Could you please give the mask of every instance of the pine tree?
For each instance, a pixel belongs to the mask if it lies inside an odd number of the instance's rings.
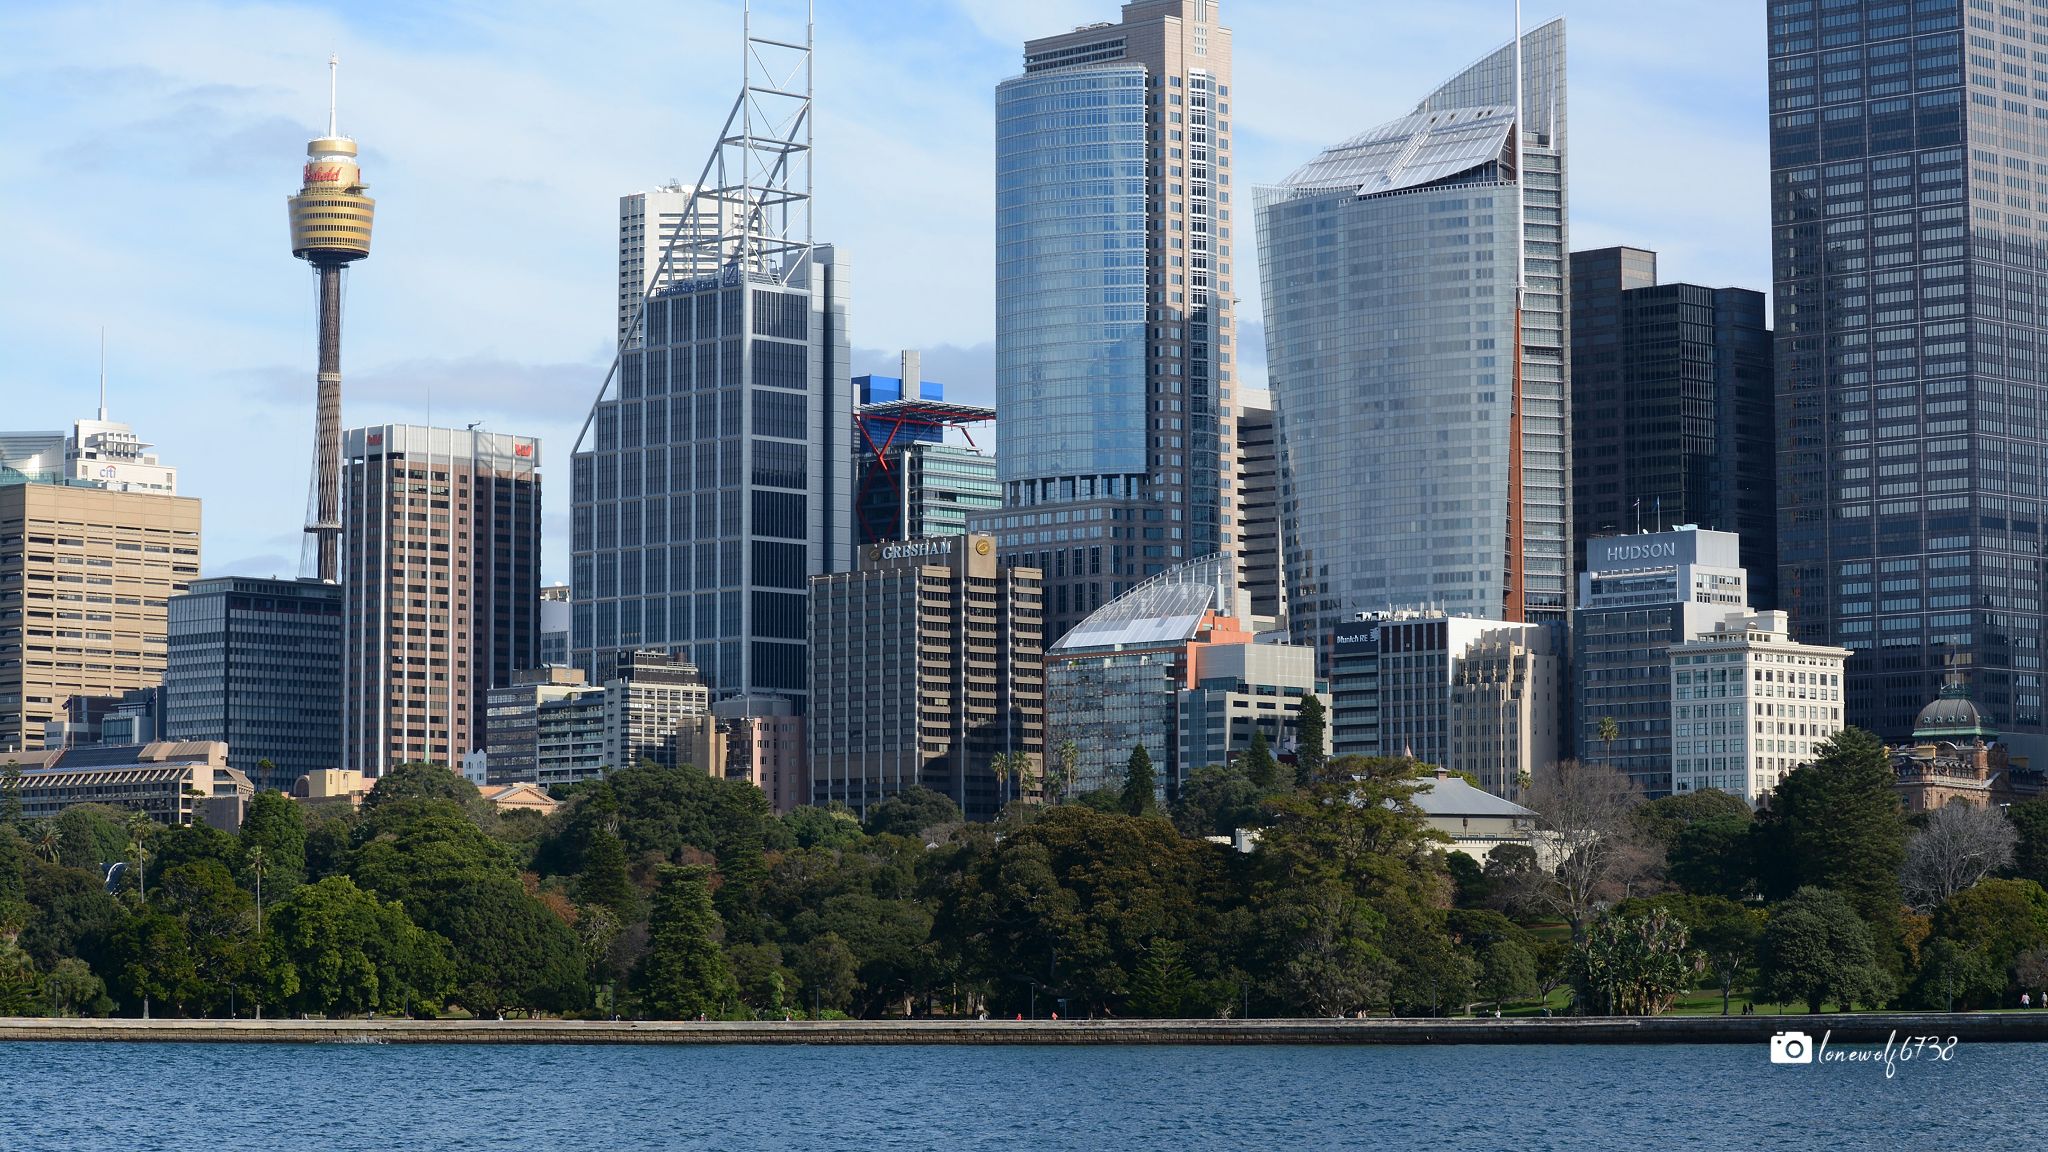
[[[631,917],[635,903],[623,843],[615,830],[607,825],[600,825],[590,836],[583,853],[583,868],[576,881],[575,896],[580,903],[607,907],[622,917]]]
[[[678,1019],[722,1015],[738,1001],[737,985],[721,948],[722,927],[708,890],[709,868],[693,867],[665,867],[649,921],[648,952],[640,970],[639,993],[646,1011],[657,1018]]]
[[[1245,776],[1264,792],[1271,792],[1280,788],[1280,770],[1263,730],[1256,730],[1248,747],[1241,755],[1240,763]]]
[[[1327,712],[1319,697],[1312,693],[1301,698],[1296,721],[1297,732],[1296,783],[1298,787],[1306,788],[1321,781],[1327,760],[1326,736],[1327,728]]]
[[[1143,744],[1135,746],[1128,761],[1126,779],[1121,798],[1123,810],[1131,815],[1140,816],[1152,813],[1156,808],[1156,777],[1149,754]]]

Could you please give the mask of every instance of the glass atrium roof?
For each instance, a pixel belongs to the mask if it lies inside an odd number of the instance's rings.
[[[1359,196],[1371,195],[1424,185],[1498,161],[1511,161],[1510,135],[1514,126],[1514,111],[1509,105],[1421,112],[1384,124],[1329,149],[1290,175],[1283,185],[1290,191],[1305,192],[1355,188]]]
[[[1051,647],[1053,653],[1175,645],[1194,638],[1207,611],[1232,612],[1235,586],[1231,558],[1221,553],[1187,562],[1160,573],[1093,612]]]

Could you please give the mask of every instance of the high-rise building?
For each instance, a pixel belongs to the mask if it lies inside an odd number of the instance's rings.
[[[1556,19],[1491,53],[1424,99],[1412,114],[1338,144],[1259,195],[1258,227],[1268,355],[1281,442],[1289,619],[1296,639],[1326,647],[1336,626],[1366,611],[1437,608],[1456,615],[1563,625],[1569,602],[1570,474],[1567,423],[1567,168],[1564,22]]]
[[[739,100],[750,111],[721,136],[670,242],[650,237],[642,261],[694,270],[633,304],[616,363],[574,451],[572,518],[572,660],[597,683],[611,679],[623,654],[658,648],[699,668],[714,696],[775,694],[801,701],[806,686],[806,590],[809,577],[850,567],[852,554],[852,397],[846,317],[851,288],[847,260],[811,236],[811,53],[808,27],[772,37],[757,16],[743,48],[747,76]]]
[[[326,583],[339,579],[341,434],[340,350],[343,274],[348,265],[369,255],[375,203],[369,198],[357,163],[358,143],[339,133],[334,93],[339,60],[330,56],[330,106],[327,133],[308,143],[301,192],[288,200],[292,253],[313,266],[318,278],[318,354],[314,464],[306,529],[314,576]]]
[[[811,584],[810,642],[812,651],[808,752],[813,803],[841,801],[859,812],[906,787],[922,786],[950,797],[972,819],[989,819],[1009,799],[1024,795],[1043,762],[1045,709],[1039,573],[1022,565],[999,566],[991,537],[972,535],[880,544],[863,549],[858,570],[815,578]],[[995,757],[1015,755],[1017,770],[999,786]]]
[[[977,518],[973,530],[997,532],[1005,561],[1038,567],[1046,579],[1046,634],[1050,639],[1146,578],[1187,560],[1233,550],[1235,427],[1231,148],[1231,37],[1213,0],[1133,0],[1122,7],[1122,22],[1094,24],[1025,44],[1023,74],[1002,82],[996,92],[997,459],[1006,508],[1000,520]]]
[[[187,589],[199,573],[201,508],[197,499],[54,483],[0,484],[0,751],[40,748],[46,723],[61,716],[71,695],[107,696],[160,684],[165,671],[166,601]]]
[[[668,768],[685,761],[677,756],[677,737],[693,718],[709,717],[710,694],[699,672],[687,662],[670,658],[665,652],[654,650],[622,654],[614,676],[605,683],[603,763],[614,769],[636,766],[646,761]]]
[[[1226,513],[1226,524],[1234,518],[1237,540],[1238,583],[1250,593],[1253,618],[1280,620],[1285,616],[1284,553],[1277,429],[1274,421],[1270,393],[1246,392],[1240,403],[1238,429],[1238,491],[1234,515]]]
[[[750,781],[764,792],[779,815],[811,802],[804,717],[795,713],[791,701],[780,697],[739,698],[718,701],[712,708],[725,742],[725,779]]]
[[[431,762],[454,767],[485,742],[487,691],[538,663],[541,446],[537,439],[479,431],[382,424],[346,432],[342,766],[376,776],[402,763]]]
[[[141,442],[130,425],[109,420],[106,409],[101,407],[96,418],[78,420],[66,445],[67,472],[74,482],[93,485],[119,491],[176,495],[177,469],[160,462],[157,456],[147,450],[153,445]]]
[[[2042,11],[1955,1],[1826,5],[1809,0],[1776,0],[1768,5],[1774,277],[1779,434],[1780,607],[1789,610],[1796,639],[1851,648],[1846,720],[1898,741],[1912,731],[1917,711],[1937,693],[1947,656],[1969,664],[1975,701],[1990,724],[2010,737],[2044,732],[2041,459],[2048,434],[2041,384],[2048,330],[2040,306],[2048,201],[2038,186],[2048,145],[2048,90],[2014,75],[2040,46]]]
[[[1521,794],[1525,784],[1550,767],[1559,755],[1563,689],[1560,654],[1552,647],[1552,631],[1540,625],[1448,616],[1440,612],[1405,611],[1373,614],[1337,626],[1331,650],[1331,751],[1335,754],[1413,758],[1473,775],[1484,790],[1507,799]]]
[[[1681,793],[1713,787],[1759,807],[1787,773],[1816,759],[1823,743],[1843,728],[1843,668],[1848,650],[1791,641],[1786,613],[1730,612],[1709,631],[1670,646],[1673,735],[1672,792]]]
[[[693,242],[708,237],[715,238],[718,230],[708,216],[692,216],[691,204],[695,191],[693,187],[671,182],[654,191],[628,194],[619,197],[618,268],[618,342],[638,347],[639,333],[632,332],[642,300],[677,282],[716,272],[716,264],[699,261]]]
[[[1670,652],[1674,646],[1710,633],[1731,614],[1748,613],[1746,573],[1741,565],[1736,535],[1681,526],[1674,531],[1599,538],[1589,541],[1572,632],[1572,673],[1575,681],[1574,720],[1577,755],[1629,774],[1650,797],[1665,795],[1672,789],[1672,713]],[[1715,715],[1724,720],[1733,715],[1726,704]]]
[[[1739,534],[1754,606],[1767,609],[1774,604],[1776,553],[1776,438],[1771,346],[1763,293],[1733,288],[1715,289],[1689,284],[1658,284],[1656,252],[1632,248],[1610,248],[1572,253],[1571,333],[1574,548],[1581,557],[1590,538],[1689,523]]]
[[[948,431],[992,422],[994,409],[945,401],[943,385],[921,379],[919,353],[904,351],[900,378],[871,375],[852,378],[855,392],[855,505],[856,544],[861,546],[888,541],[965,534],[970,515],[1000,509],[1001,495],[994,458],[974,446],[945,443]]]
[[[516,671],[513,684],[492,687],[487,694],[485,781],[491,785],[525,782],[555,784],[601,774],[603,739],[603,689],[586,683],[580,671],[562,666]],[[580,745],[580,763],[565,766],[559,763],[565,744]],[[573,714],[588,717],[583,724],[564,724]],[[544,773],[545,750],[554,754],[554,761]],[[579,702],[589,706],[579,712]]]
[[[342,588],[309,580],[220,577],[193,581],[188,592],[169,599],[167,665],[164,680],[164,737],[175,741],[219,741],[228,745],[228,765],[245,774],[258,789],[288,791],[301,775],[341,765]]]
[[[572,623],[571,590],[568,584],[555,584],[542,587],[539,611],[540,643],[540,667],[568,666],[570,662],[570,640]]]
[[[1190,686],[1177,691],[1179,716],[1174,759],[1186,773],[1202,767],[1229,765],[1250,747],[1257,735],[1264,735],[1274,756],[1291,755],[1298,749],[1298,719],[1301,702],[1313,694],[1328,708],[1329,699],[1317,681],[1313,649],[1275,642],[1194,646],[1190,650]]]

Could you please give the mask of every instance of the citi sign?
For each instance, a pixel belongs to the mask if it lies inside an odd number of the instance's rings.
[[[1678,553],[1677,544],[1671,541],[1610,545],[1605,552],[1604,561],[1610,563],[1659,559],[1675,559]]]

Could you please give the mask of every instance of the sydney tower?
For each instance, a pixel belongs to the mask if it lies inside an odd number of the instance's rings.
[[[318,356],[315,467],[311,508],[305,530],[314,540],[318,579],[332,583],[339,577],[341,410],[340,341],[343,272],[348,264],[369,255],[374,209],[357,165],[358,144],[338,132],[334,100],[338,59],[330,57],[330,110],[327,134],[309,141],[301,191],[288,199],[293,254],[311,264],[318,275]]]

